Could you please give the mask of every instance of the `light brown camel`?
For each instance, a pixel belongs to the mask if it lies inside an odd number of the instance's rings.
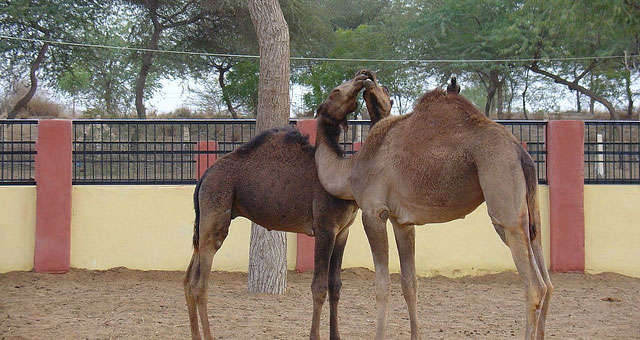
[[[212,339],[207,312],[207,289],[213,258],[227,236],[231,219],[241,215],[268,229],[299,233],[315,236],[314,273],[312,285],[313,299],[313,311],[310,339],[319,339],[320,314],[328,289],[330,308],[330,339],[339,339],[338,320],[338,302],[340,294],[342,257],[348,234],[348,228],[355,218],[357,207],[354,201],[339,199],[329,194],[319,182],[314,157],[314,149],[297,130],[289,128],[278,128],[262,133],[235,151],[221,158],[207,170],[196,186],[194,200],[196,217],[193,239],[194,252],[184,278],[184,287],[188,308],[192,339],[200,339],[197,317],[199,313],[204,339]],[[390,114],[390,110],[370,109],[371,125]],[[346,107],[340,102],[335,102],[336,107]],[[354,111],[355,105],[349,112],[341,111],[341,115]],[[368,76],[361,76],[360,83]]]
[[[448,94],[438,88],[419,99],[412,113],[402,116],[393,116],[382,120],[371,130],[360,152],[352,157],[344,159],[335,140],[346,117],[334,108],[336,102],[345,102],[361,85],[357,76],[340,91],[334,91],[318,110],[318,131],[315,156],[319,177],[324,187],[332,194],[343,199],[355,200],[362,211],[363,224],[371,247],[375,268],[375,292],[378,309],[376,339],[384,339],[390,286],[388,263],[387,219],[391,220],[397,244],[401,264],[403,293],[409,310],[412,339],[420,339],[417,315],[417,281],[415,271],[415,238],[414,225],[444,222],[465,217],[485,201],[495,230],[510,249],[517,269],[525,284],[526,308],[526,339],[543,339],[546,317],[552,292],[552,287],[543,257],[540,232],[540,220],[537,196],[537,180],[534,165],[529,155],[507,129],[487,118],[454,89]],[[363,95],[378,106],[388,105],[390,98],[379,91],[373,92],[367,89]]]

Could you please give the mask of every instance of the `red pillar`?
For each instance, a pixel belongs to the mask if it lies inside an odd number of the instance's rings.
[[[302,234],[297,234],[297,244],[296,267],[296,272],[302,272],[309,271],[314,269],[314,256],[315,238]],[[317,121],[314,119],[308,119],[306,120],[299,120],[296,125],[297,129],[300,131],[302,135],[309,136],[309,140],[310,144],[315,146],[317,129]]]
[[[547,126],[547,172],[549,188],[550,218],[550,256],[551,270],[555,272],[584,271],[585,262],[584,241],[584,121],[550,121]]]
[[[200,179],[207,169],[216,161],[218,156],[217,154],[201,153],[196,153],[195,157],[196,163],[195,172],[196,170],[196,179]],[[198,141],[196,147],[196,151],[215,151],[218,149],[218,145],[217,141]]]
[[[36,230],[34,264],[35,272],[63,273],[68,271],[70,266],[71,199],[72,177],[72,122],[68,120],[41,120],[38,124],[38,136],[36,144],[37,152],[35,162],[36,190],[37,194],[36,205]]]

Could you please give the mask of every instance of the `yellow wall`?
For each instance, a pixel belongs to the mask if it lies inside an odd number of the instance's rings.
[[[441,275],[455,277],[470,275],[478,275],[515,269],[509,249],[500,239],[494,229],[486,210],[487,205],[483,204],[463,219],[439,224],[434,224],[416,227],[416,269],[419,275],[424,276]],[[343,262],[343,267],[365,267],[373,270],[373,262],[368,243],[359,214],[351,229]],[[539,186],[539,198],[541,213],[543,242],[545,261],[549,266],[549,219],[548,186]],[[388,223],[387,230],[390,241],[390,272],[400,272],[399,261],[392,226]]]
[[[71,266],[76,268],[101,269],[123,266],[134,269],[153,270],[185,270],[192,252],[191,241],[194,216],[192,205],[193,186],[73,186],[72,202]],[[585,189],[585,253],[586,271],[593,273],[609,271],[640,277],[640,210],[638,206],[640,186],[623,186],[587,185]],[[515,269],[509,251],[496,234],[486,213],[487,208],[483,205],[464,219],[447,223],[416,227],[416,252],[417,270],[420,275],[435,275],[458,276],[488,273]],[[35,217],[36,187],[7,187],[0,187],[0,272],[32,269],[35,238]],[[233,221],[229,235],[214,261],[214,270],[247,271],[250,223],[245,219],[239,218]],[[373,269],[369,247],[359,215],[351,229],[342,267],[365,267]],[[543,225],[543,245],[548,266],[549,246],[548,188],[541,185],[539,195]],[[390,244],[390,265],[393,272],[399,272],[399,263],[392,228],[388,226]],[[288,269],[295,269],[296,239],[294,234],[288,234]]]
[[[184,270],[188,264],[192,251],[191,242],[193,230],[194,213],[192,201],[194,186],[73,186],[72,198],[71,266],[76,268],[103,269],[121,266],[133,269],[152,270]],[[235,271],[246,271],[248,266],[250,223],[247,219],[237,218],[232,223],[229,234],[221,249],[214,258],[214,270]],[[287,259],[289,269],[295,268],[295,235],[288,235],[289,250]]]
[[[584,202],[585,214],[585,271],[593,273],[610,271],[640,278],[640,186],[634,185],[586,185],[585,190],[585,198]]]
[[[36,191],[35,186],[4,186],[0,188],[0,273],[18,270],[32,270],[34,263],[35,233]]]

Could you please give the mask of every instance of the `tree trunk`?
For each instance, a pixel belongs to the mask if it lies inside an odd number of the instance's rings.
[[[524,118],[528,120],[529,119],[527,114],[526,103],[526,95],[528,88],[528,81],[529,75],[529,71],[527,68],[525,79],[525,86],[522,93],[522,105]]]
[[[504,97],[503,93],[504,89],[504,79],[500,80],[499,80],[497,88],[497,101],[496,105],[497,109],[497,113],[498,119],[504,119],[503,114],[503,109]]]
[[[144,105],[144,92],[149,71],[152,65],[153,52],[147,50],[143,55],[141,68],[136,82],[135,95],[135,103],[138,119],[146,119],[146,109]],[[154,25],[154,30],[152,34],[151,40],[147,48],[154,50],[158,49],[160,35],[162,31],[162,27],[158,25]]]
[[[630,118],[632,117],[634,104],[633,99],[633,93],[631,87],[631,78],[630,80],[631,75],[629,70],[628,69],[625,75],[625,85],[628,104],[627,109],[627,113]]]
[[[226,85],[224,81],[224,74],[230,69],[230,65],[229,67],[223,67],[217,68],[218,70],[219,78],[218,76],[219,84],[220,88],[221,88],[223,99],[233,119],[237,119],[238,118],[238,114],[237,113],[233,107],[232,103],[228,95],[225,91],[225,87]]]
[[[488,118],[489,117],[491,109],[492,102],[497,90],[498,84],[498,75],[497,71],[493,70],[489,72],[489,76],[487,90],[487,100],[485,106],[485,114]]]
[[[10,119],[14,119],[22,108],[31,100],[35,93],[37,88],[37,78],[36,73],[45,57],[47,51],[49,46],[49,42],[45,42],[40,49],[36,58],[31,66],[30,71],[30,87],[28,91],[23,98],[20,99],[10,111],[7,118]],[[44,37],[48,40],[48,34]]]
[[[515,81],[511,80],[509,83],[509,90],[510,90],[509,94],[509,98],[507,102],[508,104],[507,108],[507,112],[510,116],[512,113],[512,106],[515,93],[516,84]]]
[[[248,5],[251,17],[258,37],[260,53],[260,74],[258,98],[256,132],[261,132],[270,128],[288,125],[290,105],[289,90],[290,62],[289,35],[288,27],[277,0],[249,0]],[[286,233],[267,230],[252,222],[248,278],[248,291],[276,294],[284,294],[286,287]]]
[[[580,92],[576,91],[576,107],[577,113],[581,113],[582,112],[581,103],[581,98]]]
[[[610,115],[613,120],[619,120],[619,116],[614,107],[607,99],[599,95],[593,91],[584,87],[580,85],[575,81],[571,82],[557,75],[551,73],[547,71],[543,70],[538,67],[537,63],[534,63],[528,68],[532,71],[550,78],[556,83],[568,86],[572,90],[578,91],[583,94],[588,96],[592,99],[600,103],[606,107]]]

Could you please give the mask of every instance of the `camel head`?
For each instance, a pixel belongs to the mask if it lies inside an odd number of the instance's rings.
[[[369,71],[362,70],[357,73],[353,79],[347,81],[333,89],[325,101],[317,108],[317,118],[331,125],[341,125],[346,131],[347,127],[347,115],[353,112],[357,109],[357,95],[364,86],[364,81],[370,78]]]
[[[377,77],[376,73],[372,71],[363,70],[358,73],[367,74],[369,78],[364,80],[363,84],[365,88],[363,95],[371,121],[371,126],[390,115],[393,102],[390,98],[389,92],[387,88],[378,84],[377,81]]]

